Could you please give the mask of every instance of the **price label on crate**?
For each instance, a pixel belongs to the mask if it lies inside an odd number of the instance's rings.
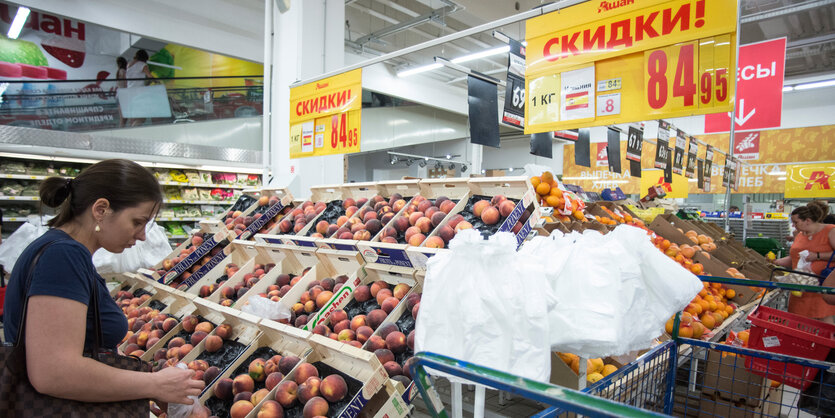
[[[297,87],[291,88],[290,119],[290,157],[294,158],[360,152],[362,75],[361,68],[329,78]]]

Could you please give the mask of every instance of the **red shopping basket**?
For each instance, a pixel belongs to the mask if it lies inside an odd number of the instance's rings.
[[[749,338],[749,348],[774,353],[815,360],[825,360],[831,348],[835,348],[835,326],[819,321],[783,311],[762,306],[747,317],[752,323]],[[781,362],[759,357],[746,356],[745,366],[754,373],[802,390],[808,388],[820,369],[812,367],[805,367],[799,364]]]

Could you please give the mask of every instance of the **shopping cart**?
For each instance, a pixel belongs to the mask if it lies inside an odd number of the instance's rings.
[[[641,357],[581,391],[577,391],[527,379],[481,366],[430,353],[418,353],[411,367],[412,376],[430,414],[446,418],[448,414],[425,369],[436,370],[496,389],[525,397],[549,406],[535,417],[615,416],[744,417],[784,417],[835,416],[835,349],[824,359],[810,359],[748,347],[720,343],[718,333],[711,342],[678,336],[679,315],[674,322],[673,338],[655,347]],[[750,313],[761,312],[752,318],[754,323],[766,312],[778,312],[778,317],[786,318],[783,308],[786,304],[788,290],[835,294],[835,288],[707,276],[699,276],[703,281],[763,288],[768,291],[761,299],[738,309],[738,313],[727,319],[728,331],[745,329]],[[807,371],[799,376],[789,371],[797,368]],[[756,365],[764,365],[765,370],[758,370]],[[752,330],[749,342],[755,336]],[[792,383],[791,387],[780,382]]]

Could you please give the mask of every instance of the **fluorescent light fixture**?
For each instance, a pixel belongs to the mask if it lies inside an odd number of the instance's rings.
[[[508,53],[510,49],[509,45],[502,46],[490,49],[467,55],[452,59],[451,62],[456,63],[462,63],[479,59],[492,56],[497,55]]]
[[[794,90],[803,90],[835,86],[835,79],[829,80],[819,82],[807,83],[794,86]]]
[[[591,181],[596,180],[600,180],[600,177],[563,177],[562,180],[587,180]]]
[[[778,177],[778,179],[776,180],[781,181],[785,181],[786,179],[786,177]]]
[[[427,65],[413,68],[403,71],[397,73],[397,77],[406,77],[421,73],[431,71],[443,67],[443,64],[439,63],[433,63]]]
[[[688,182],[696,182],[699,180],[697,179],[688,179]]]
[[[782,90],[784,92],[794,91],[794,87],[790,86],[784,86]]]
[[[26,7],[20,6],[17,11],[16,15],[9,29],[8,34],[8,38],[13,39],[17,39],[23,27],[27,20],[30,13],[30,9]]]
[[[786,172],[785,171],[779,172],[781,171],[773,171],[766,174],[776,176],[785,176],[786,174]]]

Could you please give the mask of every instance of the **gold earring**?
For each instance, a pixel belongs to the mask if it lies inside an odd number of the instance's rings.
[[[97,224],[94,229],[95,232],[100,232],[101,230],[100,226]]]

